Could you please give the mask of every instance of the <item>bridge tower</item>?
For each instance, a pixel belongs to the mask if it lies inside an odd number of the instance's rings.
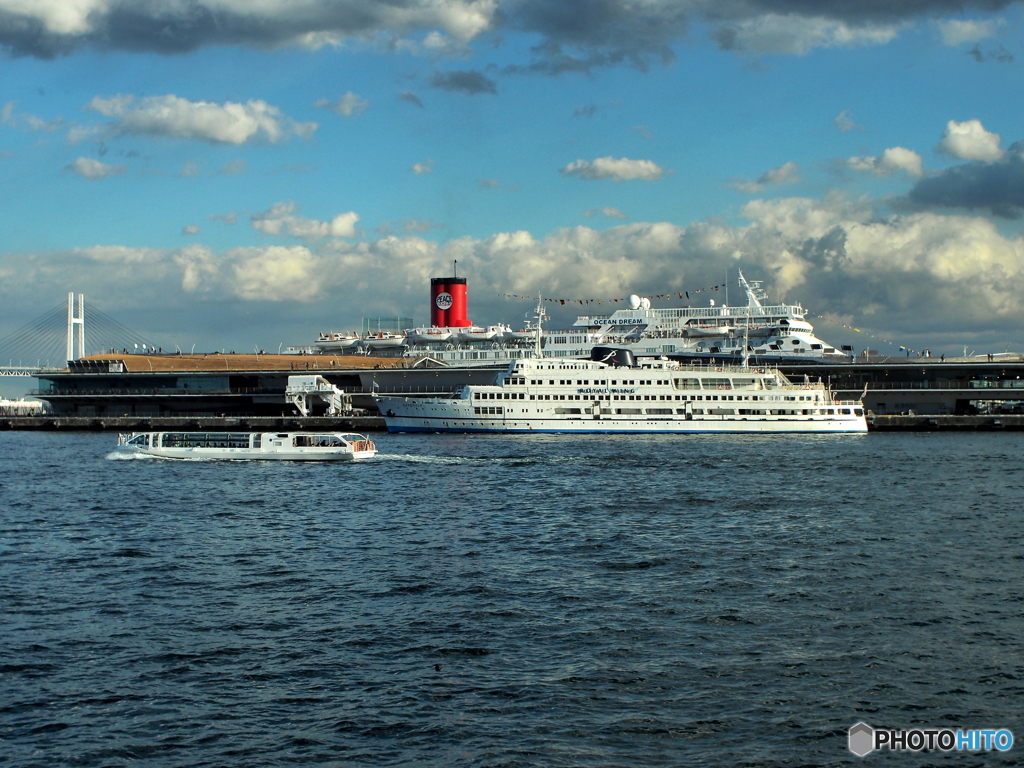
[[[76,360],[85,355],[85,343],[84,294],[78,294],[77,301],[77,314],[75,310],[75,293],[68,293],[67,341],[67,361]],[[75,355],[76,345],[78,350],[78,356]]]

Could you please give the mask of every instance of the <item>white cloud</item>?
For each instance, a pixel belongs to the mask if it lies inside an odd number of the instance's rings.
[[[994,35],[997,29],[1003,22],[999,20],[988,19],[990,20],[949,20],[937,22],[942,42],[948,46],[955,46],[965,43],[976,43]]]
[[[323,277],[327,268],[323,258],[313,253],[305,246],[273,246],[265,248],[241,248],[228,251],[225,255],[231,264],[232,279],[231,288],[234,294],[244,300],[258,300],[281,301],[287,300],[310,301],[320,294],[324,284]]]
[[[267,234],[299,237],[306,240],[316,240],[331,237],[339,237],[352,238],[356,236],[355,224],[361,218],[353,211],[337,215],[329,221],[322,221],[294,215],[297,205],[289,200],[274,204],[268,211],[255,214],[251,217],[252,227]]]
[[[848,47],[885,44],[896,38],[900,29],[899,25],[879,23],[875,24],[853,25],[833,18],[769,13],[751,17],[718,29],[714,34],[722,48],[757,54],[804,55],[815,48]]]
[[[85,107],[115,120],[107,128],[112,135],[136,135],[197,140],[238,145],[260,140],[274,144],[291,136],[308,137],[318,128],[317,123],[299,123],[286,116],[277,108],[261,100],[250,100],[244,104],[231,102],[220,104],[204,101],[193,102],[174,95],[147,97],[138,100],[132,95],[121,94],[108,98],[97,96]]]
[[[879,177],[891,176],[902,171],[913,177],[919,177],[923,175],[922,158],[916,152],[902,147],[887,148],[879,157],[868,156],[852,157],[846,161],[846,167],[852,170],[870,173]]]
[[[849,110],[842,110],[834,119],[834,123],[839,131],[846,133],[855,130],[864,130],[864,127],[857,124],[853,119]]]
[[[349,118],[361,115],[369,106],[369,102],[351,91],[348,91],[338,102],[332,102],[326,99],[321,99],[313,104],[314,108],[327,108],[345,117]]]
[[[664,169],[652,161],[648,160],[633,160],[626,158],[616,159],[610,156],[588,161],[580,159],[570,163],[559,171],[563,174],[589,180],[598,180],[610,178],[617,182],[637,179],[650,181],[661,178],[665,173]]]
[[[251,342],[304,341],[314,317],[346,325],[368,315],[423,316],[428,281],[455,260],[470,278],[470,316],[478,322],[495,322],[520,305],[494,306],[494,293],[575,297],[621,298],[633,293],[658,294],[721,283],[725,266],[739,264],[750,278],[764,279],[773,301],[800,301],[817,313],[858,317],[861,327],[884,329],[890,338],[916,333],[957,346],[966,334],[989,333],[991,339],[1019,340],[1024,332],[1024,297],[1018,288],[1024,278],[1024,237],[1004,235],[986,218],[934,214],[882,215],[871,202],[830,195],[826,199],[794,198],[752,201],[743,207],[739,224],[699,221],[683,226],[663,221],[622,224],[601,231],[583,226],[559,229],[539,237],[525,231],[500,232],[484,238],[463,237],[438,244],[414,235],[389,235],[368,241],[329,240],[317,245],[270,246],[214,252],[198,244],[174,250],[103,246],[59,252],[0,253],[0,300],[29,312],[49,304],[55,277],[95,297],[116,297],[119,311],[137,307],[141,316],[151,317],[154,308],[180,308],[182,337],[214,324],[223,335],[225,319],[234,311],[240,335],[252,335],[252,312],[238,305],[253,301],[301,305],[302,322],[283,332],[275,322],[273,339],[254,337]],[[548,327],[574,320],[568,307]],[[832,341],[835,327],[821,324],[821,336]]]
[[[421,175],[431,173],[436,162],[429,158],[426,162],[420,163],[416,163],[411,166],[411,170],[417,175]]]
[[[161,2],[150,8],[148,3],[123,3],[116,0],[0,0],[0,11],[6,11],[28,27],[41,27],[44,33],[56,36],[84,36],[102,31],[114,11],[128,16],[141,28],[178,32],[184,39],[176,44],[192,47],[201,43],[188,39],[202,33],[232,40],[232,34],[264,43],[293,44],[311,48],[340,44],[347,36],[367,36],[386,31],[409,33],[424,29],[439,29],[462,41],[468,41],[490,27],[497,7],[497,0],[429,0],[413,3],[321,2],[316,0],[198,0],[185,4]],[[155,50],[174,50],[172,41],[153,40],[149,43]],[[212,31],[200,22],[207,17],[214,17]],[[106,33],[121,44],[119,29]]]
[[[0,124],[15,128],[26,129],[35,132],[53,132],[61,128],[64,122],[63,118],[59,117],[48,122],[37,116],[29,113],[17,111],[17,101],[8,101],[0,110]]]
[[[1001,136],[985,130],[980,120],[973,119],[958,123],[950,119],[947,125],[946,130],[936,150],[942,153],[964,160],[993,162],[1003,158],[1003,150],[999,147]]]
[[[125,173],[127,171],[127,167],[123,165],[115,165],[107,164],[91,158],[79,157],[67,167],[71,170],[79,175],[91,180],[97,180]]]
[[[196,225],[190,224],[183,227],[182,234],[190,236],[194,236],[200,234],[200,227]]]

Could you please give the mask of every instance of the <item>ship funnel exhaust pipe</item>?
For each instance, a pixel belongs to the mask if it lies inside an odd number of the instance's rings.
[[[431,278],[431,325],[435,327],[467,327],[472,325],[468,317],[467,279],[455,277]]]
[[[602,346],[594,346],[591,351],[591,360],[605,363],[610,365],[622,367],[635,367],[636,364],[634,355],[632,351],[627,349]]]

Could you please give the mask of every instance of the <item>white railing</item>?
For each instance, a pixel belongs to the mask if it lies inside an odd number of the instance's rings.
[[[803,318],[805,311],[800,305],[778,305],[757,307],[737,306],[697,307],[675,309],[621,310],[617,314],[622,318],[642,318],[646,316],[652,316],[663,319],[668,318],[710,318],[733,317],[768,318],[778,316]],[[603,325],[611,319],[611,315],[599,315],[597,316],[579,316],[576,322],[577,326],[588,325],[592,326]]]

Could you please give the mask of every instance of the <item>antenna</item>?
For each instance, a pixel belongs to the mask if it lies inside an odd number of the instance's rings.
[[[537,357],[542,357],[542,324],[544,315],[543,314],[543,300],[540,294],[538,296],[538,303],[536,311],[536,325],[535,348],[535,353]]]
[[[457,260],[453,260],[453,277],[457,277]]]

